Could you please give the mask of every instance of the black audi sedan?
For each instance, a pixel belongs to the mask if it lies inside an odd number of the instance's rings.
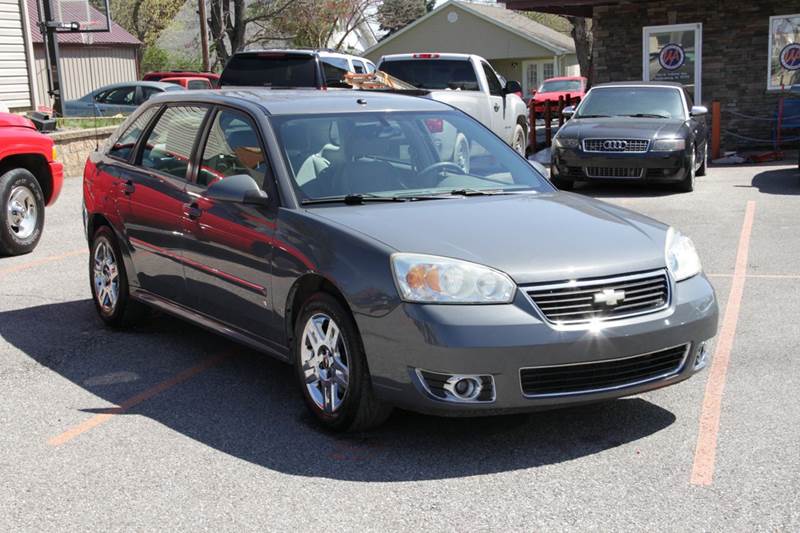
[[[563,109],[568,120],[554,137],[551,166],[551,181],[561,189],[572,189],[574,183],[595,180],[625,180],[675,183],[679,190],[688,192],[693,190],[696,176],[703,176],[706,171],[708,146],[708,130],[705,119],[707,108],[693,105],[692,97],[682,85],[674,83],[652,82],[628,82],[603,84],[593,87],[576,109],[571,107]]]

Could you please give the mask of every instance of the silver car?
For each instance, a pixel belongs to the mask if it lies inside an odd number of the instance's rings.
[[[90,92],[79,99],[65,101],[63,107],[64,117],[82,117],[113,116],[121,114],[126,115],[131,113],[140,105],[153,96],[170,91],[181,91],[186,89],[181,86],[170,83],[138,81],[107,85]]]

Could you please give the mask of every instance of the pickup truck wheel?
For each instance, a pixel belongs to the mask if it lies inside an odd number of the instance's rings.
[[[0,235],[0,255],[20,255],[28,253],[34,250],[41,237],[44,225],[44,199],[41,187],[33,175],[27,169],[13,169],[0,176]]]
[[[525,132],[521,125],[517,124],[514,131],[513,139],[512,144],[512,148],[524,157],[526,154],[526,137]]]
[[[353,319],[337,300],[328,294],[321,292],[310,297],[303,307],[295,327],[294,342],[294,352],[296,373],[306,405],[319,423],[327,429],[338,431],[361,431],[381,425],[391,413],[391,407],[378,400],[374,395],[363,347]]]
[[[116,237],[112,229],[107,226],[101,226],[94,234],[91,245],[91,254],[89,264],[90,285],[94,303],[98,314],[106,325],[116,328],[124,328],[135,324],[146,314],[147,308],[142,304],[130,298],[128,277]]]
[[[470,168],[470,147],[469,142],[463,134],[459,134],[456,140],[454,151],[453,162],[463,170],[465,174],[469,174]]]

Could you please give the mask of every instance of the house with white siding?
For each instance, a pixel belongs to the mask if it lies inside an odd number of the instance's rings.
[[[31,108],[36,98],[34,91],[34,75],[32,67],[32,59],[33,55],[30,37],[29,20],[27,9],[27,5],[19,0],[0,0],[0,103],[11,110],[23,110]]]

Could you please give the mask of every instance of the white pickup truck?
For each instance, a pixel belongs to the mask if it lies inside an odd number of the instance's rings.
[[[379,70],[421,89],[430,91],[428,97],[452,105],[477,119],[524,156],[526,148],[529,128],[527,106],[521,98],[522,90],[518,82],[505,80],[495,72],[487,60],[475,55],[448,53],[413,53],[382,56],[377,66]],[[469,144],[456,132],[444,131],[440,151],[445,155],[452,154],[452,161],[464,158],[464,150],[469,150]]]

